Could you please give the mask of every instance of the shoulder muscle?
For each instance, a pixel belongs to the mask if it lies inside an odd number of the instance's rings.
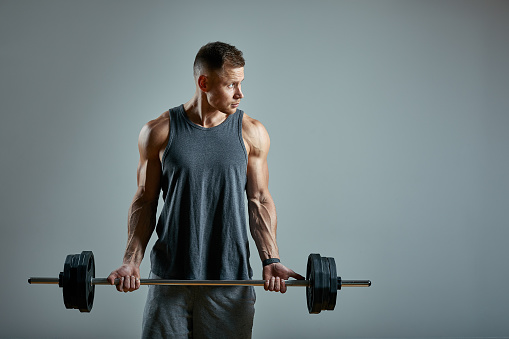
[[[270,146],[270,140],[269,135],[267,131],[261,122],[248,116],[244,114],[242,129],[244,139],[249,148],[250,155],[258,155],[261,153],[268,153]]]
[[[167,111],[157,118],[148,122],[148,123],[143,126],[139,135],[138,144],[140,155],[145,158],[151,158],[158,157],[160,152],[165,148],[168,141],[169,133],[169,113]]]

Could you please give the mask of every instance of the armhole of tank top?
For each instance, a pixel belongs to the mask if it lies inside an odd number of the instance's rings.
[[[238,130],[240,144],[244,153],[245,157],[246,164],[246,168],[247,170],[248,160],[248,156],[244,141],[243,136],[243,131],[242,131],[244,112],[242,111],[239,112],[242,114],[239,114],[239,121],[238,126],[239,132]]]
[[[173,109],[169,109],[169,134],[168,141],[162,156],[161,163],[162,168],[164,168],[165,159],[169,151],[173,138],[174,134],[175,134],[173,130],[174,130],[174,124],[171,123],[173,119],[172,114]]]

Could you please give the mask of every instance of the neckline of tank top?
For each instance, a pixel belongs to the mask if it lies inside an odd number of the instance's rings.
[[[209,131],[217,129],[224,125],[229,121],[231,120],[231,116],[235,115],[235,114],[239,113],[240,109],[237,109],[235,113],[228,115],[224,121],[217,125],[212,127],[204,127],[197,124],[191,121],[186,113],[184,108],[184,104],[183,104],[179,106],[179,112],[180,114],[188,124],[195,128],[206,131]]]

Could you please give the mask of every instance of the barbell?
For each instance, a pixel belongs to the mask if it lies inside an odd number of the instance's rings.
[[[95,285],[111,285],[106,278],[95,278],[95,263],[93,253],[89,251],[84,251],[80,254],[68,254],[64,264],[64,270],[60,273],[58,278],[32,277],[28,279],[28,284],[57,284],[62,288],[64,304],[67,309],[78,309],[82,312],[91,312],[95,293]],[[324,310],[334,310],[336,303],[337,291],[344,287],[371,287],[371,280],[343,280],[338,277],[334,257],[322,257],[318,254],[309,254],[305,280],[286,280],[286,286],[297,286],[306,287],[307,308],[310,314],[317,314]],[[147,285],[222,286],[264,286],[265,280],[178,280],[156,279],[140,279],[140,285]],[[119,283],[117,278],[115,284]]]

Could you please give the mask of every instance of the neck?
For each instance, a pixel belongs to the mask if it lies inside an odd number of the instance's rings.
[[[203,93],[196,93],[188,102],[184,104],[184,109],[189,119],[194,123],[203,127],[209,128],[216,126],[220,124],[227,118],[227,114],[224,113],[216,109],[209,104],[206,98]]]

